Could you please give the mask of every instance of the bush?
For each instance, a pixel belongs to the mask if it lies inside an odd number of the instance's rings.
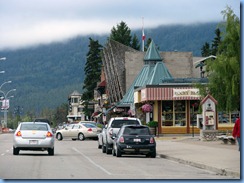
[[[147,126],[152,127],[158,127],[158,122],[156,121],[149,121],[147,124]]]

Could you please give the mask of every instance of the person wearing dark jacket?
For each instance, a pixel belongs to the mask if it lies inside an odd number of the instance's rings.
[[[240,139],[240,118],[239,116],[236,120],[232,133],[232,136],[236,139],[237,139],[239,147],[239,152],[240,150],[240,144],[241,146],[240,142],[241,144]]]

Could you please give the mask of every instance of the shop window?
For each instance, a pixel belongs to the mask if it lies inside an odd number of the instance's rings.
[[[162,104],[162,126],[186,126],[186,102],[182,100],[178,101],[163,101]]]
[[[182,100],[178,101],[174,101],[174,105],[175,119],[175,126],[186,126],[186,102],[185,100]]]
[[[229,112],[231,113],[223,112],[218,112],[218,123],[221,124],[229,124],[233,123],[231,124],[235,123],[236,120],[239,115],[238,111],[234,112]]]
[[[173,101],[163,101],[162,104],[162,126],[173,126]]]

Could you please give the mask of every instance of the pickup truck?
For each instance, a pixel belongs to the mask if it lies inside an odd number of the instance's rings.
[[[100,144],[100,148],[102,145],[102,152],[108,154],[112,154],[113,140],[112,138],[113,134],[117,134],[120,129],[123,125],[141,125],[141,123],[140,119],[136,118],[126,117],[116,117],[110,119],[107,125],[105,125],[105,128],[101,134],[100,133],[98,141],[103,144]]]

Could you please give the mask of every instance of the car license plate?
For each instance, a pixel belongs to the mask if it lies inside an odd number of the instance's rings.
[[[141,142],[141,139],[134,139],[134,142]]]
[[[30,144],[34,145],[38,144],[38,141],[36,140],[30,140],[29,143]]]

